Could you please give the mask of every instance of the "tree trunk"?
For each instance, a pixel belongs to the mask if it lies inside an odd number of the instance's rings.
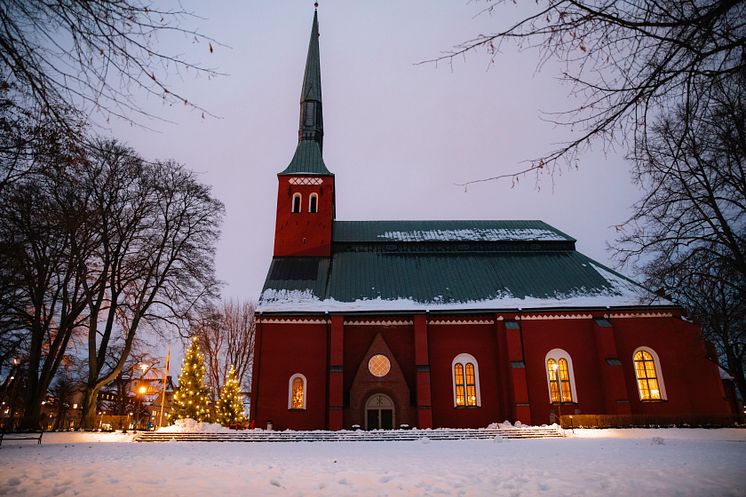
[[[91,430],[96,429],[97,401],[98,389],[89,387],[85,391],[83,402],[81,424],[81,428],[85,430]]]
[[[734,377],[734,382],[741,395],[741,398],[746,399],[746,377],[742,360],[734,355],[732,354],[727,354],[727,357],[729,373]]]
[[[25,430],[37,430],[41,428],[41,399],[39,393],[30,389],[29,389],[25,397],[25,403],[23,416],[20,422],[19,428]]]

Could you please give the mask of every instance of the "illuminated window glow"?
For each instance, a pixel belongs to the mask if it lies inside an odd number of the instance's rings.
[[[652,349],[646,348],[641,348],[634,352],[633,359],[635,372],[640,399],[644,401],[649,400],[664,400],[666,399],[662,376],[660,372],[660,363],[656,354]]]
[[[473,356],[463,353],[457,356],[453,361],[452,365],[454,400],[454,406],[459,407],[477,407],[481,406],[481,401],[479,385],[478,365],[476,360]]]
[[[292,375],[289,381],[289,393],[288,408],[300,410],[306,409],[306,379],[304,375],[299,373]]]
[[[549,392],[550,403],[572,403],[577,402],[574,375],[571,358],[567,352],[561,349],[553,349],[546,355],[546,368]]]
[[[381,378],[387,375],[391,368],[391,364],[389,359],[385,355],[379,354],[371,357],[368,363],[368,368],[370,373],[374,376]]]

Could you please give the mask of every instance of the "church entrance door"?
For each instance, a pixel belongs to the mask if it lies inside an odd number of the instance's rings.
[[[383,429],[394,429],[394,404],[391,398],[387,395],[378,393],[371,396],[366,403],[365,407],[366,413],[366,430]]]

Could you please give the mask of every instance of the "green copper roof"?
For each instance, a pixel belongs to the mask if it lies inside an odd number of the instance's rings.
[[[327,169],[323,159],[319,145],[316,141],[306,140],[300,142],[290,163],[285,170],[279,173],[279,175],[314,175],[333,176],[333,174]]]
[[[309,45],[300,100],[299,128],[298,135],[299,142],[306,141],[314,141],[318,143],[319,148],[323,153],[323,111],[321,85],[321,71],[320,66],[318,22],[317,14],[315,11]]]
[[[317,12],[314,12],[312,27],[307,56],[302,90],[301,95],[301,102],[309,100],[322,101],[321,86],[321,79],[319,41],[318,22],[318,17]]]
[[[326,167],[322,158],[323,142],[323,119],[321,89],[321,78],[319,48],[318,16],[316,11],[314,15],[308,50],[300,101],[300,117],[297,148],[289,165],[278,175],[332,175]]]
[[[264,312],[330,312],[495,311],[507,309],[536,309],[628,307],[655,305],[670,305],[634,282],[574,250],[574,239],[540,221],[394,221],[366,222],[338,221],[335,225],[334,243],[331,258],[274,258],[260,300],[259,309]],[[381,242],[380,235],[395,239]],[[416,229],[391,231],[405,226]],[[430,229],[448,227],[447,232]],[[433,232],[439,233],[434,241],[431,236]]]

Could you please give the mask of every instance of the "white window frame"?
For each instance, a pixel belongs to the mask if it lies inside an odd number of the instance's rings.
[[[463,408],[470,408],[481,407],[481,395],[479,369],[478,362],[475,357],[467,353],[459,353],[453,360],[451,366],[452,387],[453,395],[453,403],[454,407]],[[474,366],[475,372],[476,404],[476,406],[469,406],[467,401],[465,406],[457,406],[457,399],[455,366],[457,363],[461,363],[464,371],[464,379],[465,397],[467,394],[466,376],[466,364],[471,362]]]
[[[307,404],[307,398],[308,384],[306,378],[303,374],[299,373],[294,373],[290,378],[288,384],[288,410],[306,410]],[[302,408],[292,408],[293,383],[296,378],[302,379],[303,383],[303,401]]]
[[[661,367],[660,359],[657,353],[652,348],[645,346],[641,346],[633,351],[632,358],[632,365],[636,388],[638,392],[638,399],[644,402],[651,402],[667,400],[666,390]],[[656,377],[660,394],[660,399],[647,399],[643,401],[639,386],[637,374],[635,366],[635,355],[640,351],[644,351],[649,353],[653,357],[656,374]]]
[[[569,376],[572,399],[568,401],[562,400],[561,387],[561,381],[558,382],[560,397],[562,403],[578,403],[578,396],[575,381],[573,364],[570,354],[566,351],[560,348],[556,348],[549,351],[546,355],[544,361],[544,368],[546,372],[545,376],[546,378],[548,397],[551,405],[553,402],[551,394],[551,390],[550,377],[548,367],[548,361],[553,358],[559,366],[559,360],[564,359],[568,362],[568,374]],[[559,376],[559,369],[557,372]]]
[[[297,192],[295,193],[294,193],[292,197],[291,208],[291,213],[301,213],[302,211],[302,194]],[[299,199],[298,204],[298,211],[295,211],[295,204],[296,206],[295,199],[297,198]]]
[[[319,198],[318,194],[314,192],[309,195],[308,210],[309,213],[318,213],[319,207]],[[312,211],[312,199],[314,199],[315,197],[316,203],[316,209]]]

